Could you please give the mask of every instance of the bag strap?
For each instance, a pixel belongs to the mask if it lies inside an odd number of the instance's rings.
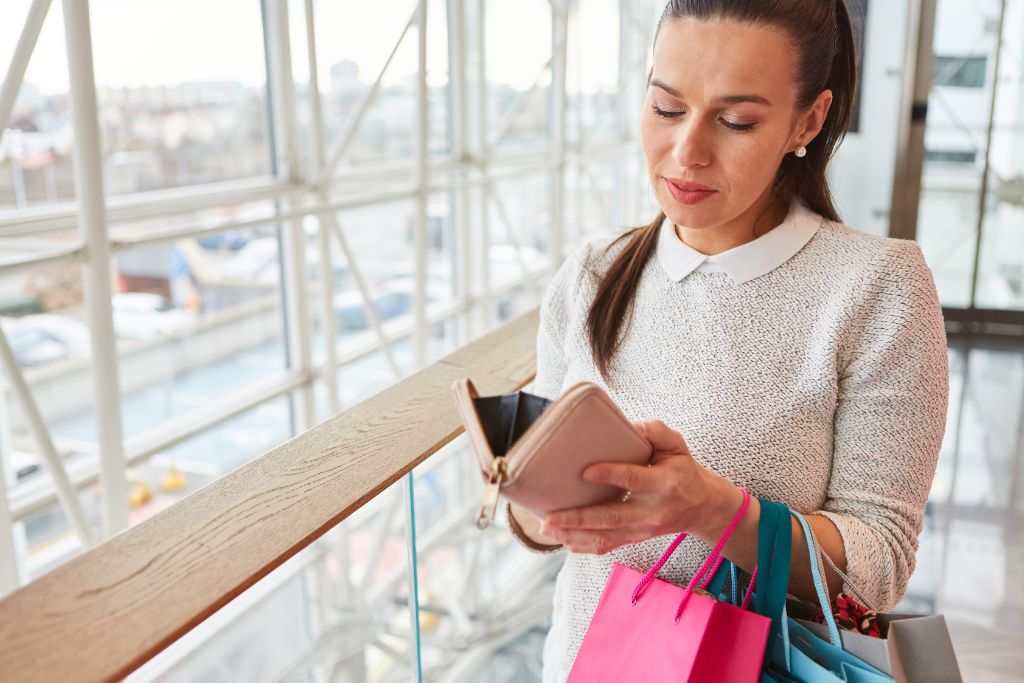
[[[706,579],[701,588],[720,599],[725,599],[721,596],[727,577],[730,582],[729,591],[730,589],[729,603],[746,611],[749,606],[756,586],[758,567],[755,565],[748,584],[743,594],[742,603],[739,597],[738,572],[736,565],[728,560],[724,560],[710,581]]]
[[[766,651],[771,652],[775,641],[783,631],[785,601],[789,583],[792,530],[787,507],[781,503],[759,498],[761,514],[759,525],[758,546],[758,567],[761,573],[758,589],[753,596],[753,607],[754,611],[773,620]]]
[[[812,539],[814,539],[817,548],[819,559],[824,561],[843,581],[860,603],[869,609],[875,610],[876,609],[869,600],[865,598],[862,592],[850,578],[846,573],[839,569],[831,558],[817,542],[813,529],[811,529],[810,534]]]
[[[828,628],[831,643],[842,651],[842,643],[839,632],[831,607],[831,603],[823,576],[821,561],[822,553],[811,528],[804,516],[794,510],[790,510],[790,514],[796,519],[802,528],[809,553],[811,572],[813,581],[825,622]]]

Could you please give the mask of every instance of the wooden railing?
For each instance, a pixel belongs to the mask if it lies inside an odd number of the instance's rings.
[[[0,681],[111,681],[123,678],[394,483],[462,431],[449,388],[456,379],[469,375],[482,393],[504,393],[525,386],[535,373],[536,310],[509,323],[241,467],[144,522],[112,538],[0,600]]]

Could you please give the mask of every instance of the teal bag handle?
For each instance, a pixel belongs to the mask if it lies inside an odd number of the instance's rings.
[[[732,563],[728,560],[724,559],[705,590],[713,596],[719,597],[722,592],[726,578],[728,578]]]
[[[772,652],[776,639],[783,633],[785,601],[789,583],[792,531],[788,508],[783,504],[759,498],[760,512],[758,539],[758,562],[759,570],[758,585],[753,596],[753,611],[768,617],[772,620],[766,652]]]

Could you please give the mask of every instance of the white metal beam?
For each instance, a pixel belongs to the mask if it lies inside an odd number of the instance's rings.
[[[419,0],[417,13],[418,49],[416,92],[417,99],[415,133],[415,183],[417,190],[415,205],[414,236],[414,251],[415,259],[414,272],[415,286],[413,302],[414,322],[414,366],[418,369],[426,365],[427,355],[426,342],[428,334],[426,314],[428,254],[428,219],[427,212],[428,192],[428,167],[430,124],[429,113],[429,96],[427,80],[427,67],[428,11],[427,0]]]
[[[93,357],[95,406],[101,462],[100,479],[103,491],[103,530],[106,537],[128,527],[128,513],[120,400],[119,373],[111,308],[112,274],[107,228],[99,122],[93,64],[88,0],[64,0],[63,5],[73,122],[75,183],[79,209],[79,231],[90,256],[83,270]]]
[[[476,29],[478,45],[477,82],[475,114],[478,122],[476,146],[479,156],[479,179],[484,180],[488,177],[488,166],[490,158],[487,135],[488,126],[486,48],[486,0],[476,0]],[[491,329],[494,312],[494,307],[490,274],[490,251],[491,239],[489,213],[490,209],[487,194],[487,185],[484,181],[480,187],[479,196],[479,217],[480,248],[477,258],[479,265],[481,298],[482,302],[482,320],[484,331]]]
[[[320,254],[321,319],[320,328],[324,351],[324,379],[328,394],[328,410],[332,416],[341,409],[337,371],[337,323],[333,300],[335,286],[333,257],[328,226],[318,218],[318,243]],[[316,45],[314,0],[305,0],[305,19],[307,54],[309,77],[309,100],[312,149],[310,156],[310,178],[319,178],[325,167],[323,120]]]
[[[267,16],[269,23],[267,34],[270,38],[270,72],[272,84],[273,109],[278,129],[278,172],[293,182],[301,182],[304,174],[301,169],[295,103],[294,77],[292,68],[288,5],[288,0],[272,0]],[[290,367],[301,373],[308,373],[312,365],[311,320],[308,291],[308,269],[306,259],[306,240],[302,217],[281,223],[281,239],[284,286],[283,299],[286,303],[285,319]],[[311,382],[299,387],[293,397],[296,410],[294,416],[296,433],[300,433],[316,425],[315,396]],[[283,203],[286,213],[292,208],[293,200],[285,199]]]
[[[569,8],[569,0],[552,0],[552,118],[551,183],[551,256],[555,265],[560,264],[563,258],[565,237],[564,230],[565,208],[566,134],[567,86],[567,63]]]
[[[467,62],[468,54],[465,24],[466,0],[447,0],[449,59],[449,79],[451,110],[451,139],[455,157],[461,161],[470,156]],[[457,297],[466,302],[473,294],[473,275],[472,232],[470,228],[470,193],[465,184],[469,171],[463,166],[456,171],[456,187],[451,198],[454,224],[454,269]],[[473,314],[459,317],[457,334],[458,344],[466,343],[477,335],[477,328]]]
[[[96,541],[94,532],[86,517],[80,501],[64,467],[63,463],[50,437],[47,427],[21,371],[4,331],[0,328],[0,363],[3,367],[9,383],[20,405],[32,432],[46,468],[54,484],[57,497],[64,511],[84,546],[91,547]],[[3,503],[6,513],[6,499]],[[0,484],[4,483],[0,477]]]
[[[257,177],[204,185],[151,191],[109,198],[107,206],[107,225],[156,219],[164,220],[171,217],[227,205],[246,204],[275,199],[301,190],[298,185],[268,177]],[[78,207],[76,202],[64,202],[55,204],[0,211],[0,237],[40,234],[74,229],[78,223]]]
[[[12,448],[12,442],[9,426],[5,391],[0,391],[0,598],[24,584],[22,571],[25,557],[23,538],[23,525],[12,518],[7,492],[17,479],[11,468],[10,456]]]

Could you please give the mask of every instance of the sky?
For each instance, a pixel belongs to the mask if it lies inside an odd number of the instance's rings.
[[[97,82],[100,87],[168,85],[191,81],[237,80],[250,85],[263,84],[265,77],[259,0],[91,0],[94,63]],[[388,0],[388,7],[363,0],[317,0],[315,8],[321,88],[330,84],[330,65],[344,59],[355,61],[365,82],[374,79],[415,6],[414,0]],[[523,90],[531,85],[550,54],[550,11],[546,0],[492,0],[487,3],[488,78]],[[593,87],[608,86],[617,69],[617,0],[583,0],[581,47],[585,54],[582,80]],[[66,92],[68,85],[61,2],[54,0],[24,80],[39,87],[44,94]],[[444,2],[431,0],[428,18],[428,48],[429,80],[435,85],[445,82],[446,51]],[[0,23],[0,66],[5,73],[32,0],[1,0],[3,7]],[[293,0],[291,18],[296,77],[305,78],[303,3]],[[414,27],[407,36],[389,72],[389,81],[416,72],[416,35]]]

